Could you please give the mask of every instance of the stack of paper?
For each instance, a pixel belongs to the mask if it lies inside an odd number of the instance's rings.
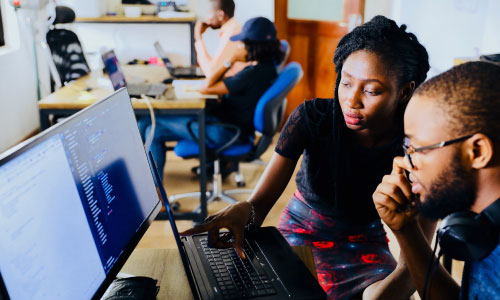
[[[203,79],[199,80],[175,80],[171,83],[174,88],[176,99],[197,99],[201,98],[206,99],[217,99],[218,97],[217,95],[213,95],[201,94],[199,91],[206,82]]]

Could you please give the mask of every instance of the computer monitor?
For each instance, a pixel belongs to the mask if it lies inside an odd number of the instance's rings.
[[[0,299],[99,299],[117,274],[160,209],[161,205],[145,150],[142,144],[133,109],[126,89],[121,89],[109,97],[80,112],[0,156]]]
[[[111,50],[101,55],[106,70],[112,83],[113,87],[115,91],[121,88],[126,86],[126,80],[117,58],[113,50]]]

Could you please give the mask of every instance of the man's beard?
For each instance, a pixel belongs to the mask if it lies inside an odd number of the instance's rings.
[[[449,167],[439,174],[436,180],[431,186],[423,202],[417,197],[418,208],[421,214],[426,217],[432,219],[438,219],[443,218],[455,212],[462,211],[466,211],[470,209],[475,200],[476,192],[476,187],[473,182],[472,176],[463,169],[458,152],[454,156]]]

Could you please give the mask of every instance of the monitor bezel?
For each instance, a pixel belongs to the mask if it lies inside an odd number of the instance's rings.
[[[71,120],[77,118],[88,110],[100,105],[116,95],[125,93],[129,99],[131,109],[133,109],[131,100],[126,88],[121,88],[105,98],[92,104],[88,107],[79,111],[70,117],[63,121],[54,125],[33,137],[11,148],[0,154],[0,167],[9,161],[21,155],[25,152],[47,139],[51,137],[53,132],[60,127],[64,125]],[[144,234],[156,217],[160,211],[162,204],[160,197],[158,196],[156,204],[150,213],[145,219],[128,244],[112,268],[91,299],[100,299],[126,262]],[[9,300],[11,299],[9,295],[0,270],[0,299]],[[157,188],[151,169],[149,168],[153,185]],[[144,148],[144,153],[149,163],[149,159]],[[137,126],[137,131],[139,130]]]

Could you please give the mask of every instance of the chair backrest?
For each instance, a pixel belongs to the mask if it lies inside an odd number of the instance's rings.
[[[255,110],[254,119],[254,126],[256,130],[262,134],[262,136],[255,148],[255,152],[253,156],[258,157],[264,152],[272,141],[273,136],[278,130],[282,120],[286,104],[286,97],[295,85],[299,82],[303,75],[303,72],[300,64],[296,62],[291,62],[279,73],[278,77],[274,82],[261,97],[258,102]]]
[[[69,82],[89,73],[90,69],[84,55],[80,41],[74,32],[66,29],[59,29],[51,28],[47,33],[46,38],[53,60],[59,76],[62,82]],[[73,21],[75,17],[74,13],[70,8],[57,6],[56,9],[56,16],[54,24],[69,23]]]
[[[288,42],[289,41],[282,39],[284,40],[280,40],[281,45],[281,49],[284,53],[285,54],[283,59],[279,65],[278,63],[277,70],[280,73],[286,63],[287,60],[290,54],[290,46]]]

